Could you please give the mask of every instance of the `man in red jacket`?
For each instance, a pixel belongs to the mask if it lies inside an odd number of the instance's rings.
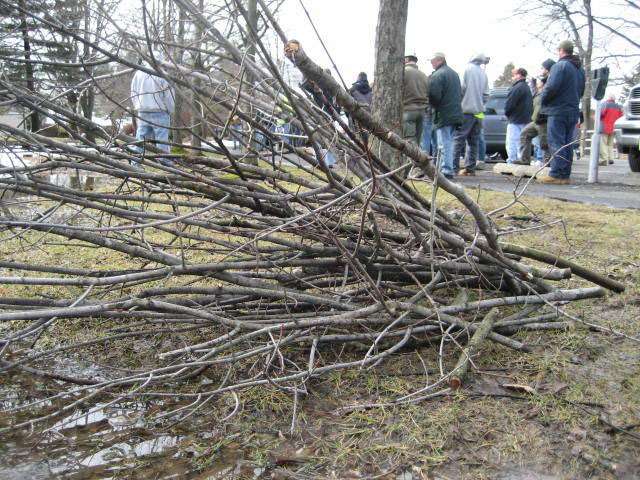
[[[614,102],[614,95],[609,95],[602,106],[600,120],[600,165],[614,164],[613,139],[614,141],[614,124],[617,119],[623,116],[622,108]]]

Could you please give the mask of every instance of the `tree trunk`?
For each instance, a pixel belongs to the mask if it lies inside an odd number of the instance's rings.
[[[193,131],[193,137],[191,143],[192,146],[197,147],[201,147],[202,141],[206,136],[205,125],[205,112],[199,98],[194,98],[193,107],[197,110],[194,114]],[[195,56],[194,63],[194,70],[199,72],[204,70],[202,53],[198,51]],[[198,46],[202,48],[204,32],[201,24],[196,24],[196,39]],[[201,12],[204,8],[204,0],[199,0],[198,7]],[[198,79],[196,83],[197,88],[201,86],[201,83]]]
[[[185,119],[187,107],[182,95],[175,95],[175,110],[173,122],[176,128],[173,133],[173,136],[175,143],[183,143],[184,137],[184,131],[186,131]],[[180,6],[178,6],[177,44],[175,56],[179,63],[186,62],[185,50],[182,46],[186,44],[185,39],[187,16],[186,10]],[[192,116],[192,112],[189,112],[188,116]]]
[[[396,133],[402,137],[403,87],[403,77],[404,69],[403,62],[405,43],[406,24],[408,8],[408,0],[380,0],[375,47],[376,54],[372,106],[373,115],[383,120],[386,125]],[[399,167],[403,160],[402,155],[395,149],[384,143],[374,139],[371,146],[375,153],[392,169]]]
[[[29,29],[27,23],[27,19],[25,14],[21,13],[21,23],[20,27],[22,35],[24,50],[26,82],[27,88],[31,92],[36,93],[34,73],[34,68],[32,63],[30,63],[31,57],[31,44],[29,36]],[[32,111],[29,116],[30,122],[30,130],[35,132],[41,129],[40,116],[37,111]],[[20,0],[19,5],[24,8],[24,0]]]
[[[247,30],[247,55],[251,61],[255,61],[256,42],[255,38],[251,34],[251,30],[257,33],[257,0],[247,0],[247,19],[249,26]],[[260,148],[257,143],[255,135],[255,131],[253,131],[250,143],[251,147],[256,150]],[[247,71],[247,77],[249,85],[253,85],[254,80],[250,71]],[[252,107],[252,114],[255,118],[257,111],[253,111],[253,105]]]

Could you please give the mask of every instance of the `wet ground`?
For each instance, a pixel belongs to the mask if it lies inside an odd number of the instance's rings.
[[[469,188],[479,187],[484,189],[509,193],[526,188],[526,195],[530,195],[566,201],[580,202],[591,205],[600,205],[618,208],[629,208],[640,209],[640,173],[631,172],[625,154],[612,165],[599,166],[597,179],[597,183],[589,183],[589,158],[584,158],[574,161],[569,185],[540,184],[526,177],[516,177],[509,175],[494,173],[493,168],[494,164],[489,163],[483,164],[475,177],[455,177],[455,181]]]
[[[180,479],[203,478],[229,478],[258,479],[265,469],[245,462],[240,448],[211,422],[207,423],[198,418],[182,429],[164,429],[156,425],[151,414],[161,407],[157,404],[120,401],[115,402],[103,401],[90,406],[74,408],[67,413],[59,416],[43,435],[33,435],[26,429],[3,435],[3,447],[0,451],[0,479],[31,480],[59,478],[86,479],[129,478]],[[36,402],[44,392],[55,388],[55,383],[15,374],[11,383],[0,384],[0,403],[4,411],[0,415],[0,424],[5,425],[10,421],[11,408],[27,402]],[[33,405],[33,411],[45,414],[55,407],[49,402]],[[205,452],[216,455],[215,461],[209,462],[207,457],[198,462],[198,457]],[[219,444],[221,448],[213,450],[203,445]],[[59,402],[64,405],[70,403],[70,399]]]
[[[57,418],[44,436],[34,436],[26,428],[16,433],[2,436],[0,452],[0,479],[48,479],[52,478],[93,479],[121,478],[251,480],[287,478],[274,473],[275,466],[269,462],[253,463],[247,460],[244,440],[230,430],[221,429],[215,419],[207,418],[206,412],[179,428],[168,427],[169,423],[157,423],[158,404],[117,401],[113,403],[107,398],[89,407],[76,408]],[[640,174],[631,174],[625,161],[601,168],[599,184],[587,184],[587,160],[581,160],[575,163],[571,186],[540,185],[531,181],[526,194],[615,207],[640,208]],[[0,376],[0,424],[8,423],[12,407],[42,398],[43,392],[56,391],[56,382],[16,374],[11,376]],[[511,176],[495,174],[488,163],[477,177],[460,177],[455,180],[471,188],[479,184],[482,188],[509,192],[522,182]],[[79,175],[75,172],[63,172],[42,178],[54,184],[89,190],[97,186],[102,179]],[[534,479],[555,480],[562,478],[530,468],[503,466],[494,478],[509,480]],[[404,471],[397,471],[383,478],[389,480],[411,480],[422,478],[408,468]],[[92,369],[99,375],[99,367],[75,365],[68,358],[61,368],[65,370]],[[280,441],[277,430],[266,434],[265,445]],[[44,414],[54,406],[48,404],[33,406]],[[430,478],[445,480],[457,477],[444,474]],[[10,198],[4,197],[3,202],[11,202]]]

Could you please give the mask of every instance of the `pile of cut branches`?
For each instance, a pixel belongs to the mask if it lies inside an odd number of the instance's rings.
[[[166,154],[150,141],[141,142],[117,129],[105,129],[49,98],[0,79],[5,103],[45,115],[72,137],[66,141],[2,124],[4,158],[0,172],[2,248],[0,370],[4,375],[20,371],[61,381],[62,387],[46,399],[63,405],[55,411],[2,425],[3,431],[37,425],[44,427],[54,418],[106,393],[120,397],[192,399],[189,407],[175,410],[179,420],[221,394],[237,392],[258,385],[289,391],[295,399],[306,393],[309,380],[336,369],[372,367],[411,345],[429,343],[460,358],[456,365],[439,364],[439,378],[396,403],[411,401],[461,385],[472,358],[484,340],[527,353],[529,347],[510,336],[517,331],[567,328],[557,313],[540,315],[540,307],[604,295],[604,288],[622,291],[619,283],[544,252],[501,243],[492,220],[460,186],[438,174],[429,156],[398,136],[356,104],[347,92],[310,60],[297,42],[282,39],[287,56],[307,78],[336,97],[337,104],[351,116],[358,130],[351,129],[334,110],[319,108],[304,92],[291,89],[257,37],[257,58],[246,57],[186,1],[184,6],[236,68],[222,76],[187,70],[169,56],[163,63],[139,50],[152,67],[139,66],[92,44],[101,60],[123,69],[145,69],[168,80],[179,95],[206,99],[201,119],[213,134],[200,138],[200,147],[174,145],[190,152]],[[363,131],[402,151],[408,165],[422,170],[432,193],[428,199],[368,148]],[[53,359],[71,357],[87,360],[101,353],[121,350],[126,343],[136,359],[115,356],[96,376],[60,370]],[[464,215],[448,213],[436,203],[438,189],[451,193]],[[592,288],[564,289],[553,285],[574,273],[596,284]],[[234,116],[244,123],[240,149],[231,148],[228,138]],[[265,113],[295,127],[301,134],[288,136],[265,123]],[[354,344],[369,346],[358,357],[341,357],[335,350]],[[184,387],[205,374],[216,381],[207,387]],[[338,157],[338,168],[331,169],[323,157],[329,150]],[[267,10],[262,11],[275,31],[280,31]],[[308,148],[300,147],[299,138],[308,138]],[[474,299],[459,295],[472,289]]]

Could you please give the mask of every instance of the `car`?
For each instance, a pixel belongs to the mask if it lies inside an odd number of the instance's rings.
[[[636,84],[630,91],[629,96],[623,108],[623,116],[616,121],[614,125],[614,131],[618,148],[623,153],[628,153],[628,158],[629,166],[632,172],[640,172],[640,84]]]
[[[505,105],[509,90],[509,88],[495,88],[490,91],[489,99],[486,105],[483,124],[487,155],[494,153],[499,153],[503,159],[507,159],[506,142],[507,119],[505,115]]]

